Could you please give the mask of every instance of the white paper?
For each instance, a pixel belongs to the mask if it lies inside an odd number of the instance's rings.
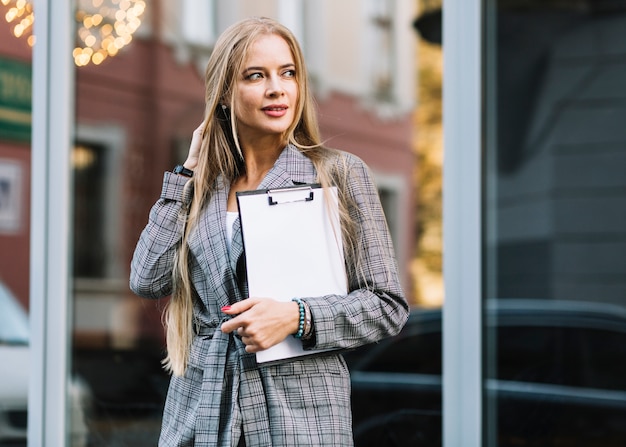
[[[249,296],[254,297],[267,297],[282,301],[289,301],[297,297],[302,298],[347,293],[347,284],[344,261],[339,217],[337,209],[337,191],[335,187],[326,189],[309,186],[241,194],[237,195],[246,257]],[[301,341],[290,336],[281,343],[269,349],[256,354],[259,364],[322,352],[314,350],[303,350]],[[278,203],[270,206],[270,197]],[[312,193],[312,200],[307,200]]]

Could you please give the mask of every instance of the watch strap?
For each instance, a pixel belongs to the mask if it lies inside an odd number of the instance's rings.
[[[189,177],[193,177],[193,171],[184,167],[183,165],[178,165],[173,169],[173,173],[184,176]]]

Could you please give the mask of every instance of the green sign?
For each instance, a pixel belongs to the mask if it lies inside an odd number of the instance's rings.
[[[32,105],[32,70],[30,64],[12,60],[0,58],[0,139],[8,140],[29,141],[31,136],[31,123],[32,119],[31,115]]]

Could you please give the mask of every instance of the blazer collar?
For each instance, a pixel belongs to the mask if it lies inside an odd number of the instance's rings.
[[[294,146],[290,144],[286,146],[273,166],[259,185],[257,189],[268,189],[316,182],[316,172],[311,161]]]

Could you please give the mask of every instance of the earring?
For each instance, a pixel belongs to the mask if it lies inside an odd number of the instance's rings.
[[[222,117],[217,119],[224,120],[230,120],[230,111],[227,105],[223,104],[220,104],[220,108],[218,110],[218,116],[220,111],[222,116]]]

